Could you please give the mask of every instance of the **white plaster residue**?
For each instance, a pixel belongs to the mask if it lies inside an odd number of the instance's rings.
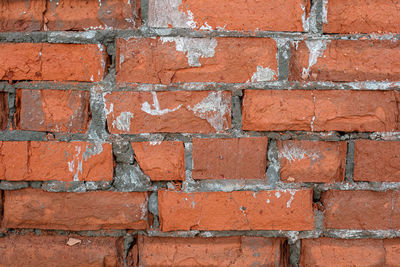
[[[301,17],[302,21],[303,30],[306,32],[310,31],[309,30],[309,17],[307,17],[306,11],[307,11],[305,6],[301,4],[301,8],[303,12]]]
[[[287,159],[291,164],[292,162],[292,161],[304,159],[306,156],[312,160],[316,160],[320,158],[319,154],[315,152],[305,150],[300,147],[299,147],[292,145],[284,145],[284,146],[281,151],[279,151],[278,157],[281,158],[283,157]]]
[[[276,198],[280,198],[281,195],[280,192],[276,191],[278,192],[275,192],[275,194]]]
[[[150,145],[152,146],[159,145],[163,142],[161,141],[150,141]]]
[[[131,118],[135,117],[134,116],[131,112],[121,112],[119,116],[112,122],[112,126],[117,129],[123,131],[130,131]],[[110,108],[111,110],[111,107]]]
[[[290,192],[291,197],[287,203],[286,204],[287,208],[290,208],[291,204],[294,199],[294,198],[296,191],[297,190],[289,189],[288,188],[289,194]]]
[[[229,101],[222,96],[222,91],[217,92],[210,92],[203,100],[192,107],[190,106],[186,106],[189,110],[193,111],[194,115],[201,118],[206,120],[218,133],[224,130],[224,125],[228,124],[226,117],[230,117]]]
[[[216,39],[204,38],[197,38],[175,37],[162,37],[160,38],[163,43],[168,42],[175,42],[176,48],[177,51],[184,52],[188,60],[189,65],[193,67],[200,67],[201,65],[199,61],[199,57],[206,58],[210,58],[214,56],[215,52],[215,48],[217,47],[217,43]]]
[[[146,219],[147,211],[147,203],[142,203],[140,206],[141,211],[141,215],[140,219],[142,220]]]
[[[269,81],[273,80],[276,75],[275,71],[267,67],[257,66],[257,71],[253,74],[251,78],[251,82],[260,82]]]
[[[327,16],[328,16],[327,6],[328,4],[328,0],[323,0],[322,5],[322,19],[323,23],[327,24],[328,22]]]
[[[166,114],[170,112],[173,112],[181,108],[182,105],[181,104],[176,107],[176,108],[171,109],[165,108],[167,109],[161,109],[160,106],[157,96],[156,92],[152,92],[153,98],[153,103],[151,106],[147,101],[143,103],[142,102],[141,110],[149,114],[154,116],[158,116]]]
[[[73,160],[69,162],[68,163],[68,167],[70,172],[73,173],[73,181],[79,181],[79,173],[82,173],[82,155],[80,158],[81,151],[81,147],[79,146],[75,146],[75,150],[76,154],[73,156]]]
[[[200,28],[200,30],[204,30],[211,31],[213,30],[211,26],[210,26],[206,21],[204,26],[203,24]]]
[[[308,41],[305,41],[309,51],[309,63],[307,68],[303,68],[302,75],[304,79],[308,78],[311,67],[317,63],[318,58],[323,56],[323,54],[326,49],[327,45],[330,41],[331,40],[312,40]]]
[[[180,10],[182,4],[182,0],[149,0],[149,14],[148,23],[150,27],[166,27],[171,26],[174,28],[195,28],[196,26],[192,12],[188,11],[187,14]]]

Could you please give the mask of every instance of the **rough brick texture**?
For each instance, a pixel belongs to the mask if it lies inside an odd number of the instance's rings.
[[[57,90],[24,90],[17,90],[17,107],[16,120],[17,128],[23,130],[43,131],[50,132],[83,133],[87,130],[90,115],[89,108],[89,92],[73,90],[69,91]]]
[[[391,91],[342,91],[332,90],[328,91],[282,90],[272,90],[268,91],[260,90],[246,90],[244,96],[242,108],[243,118],[243,130],[262,131],[283,131],[288,130],[321,131],[369,132],[378,131],[393,131],[399,129],[398,122],[399,115],[398,93]]]
[[[213,91],[189,92],[180,91],[176,92],[116,92],[105,95],[106,103],[108,129],[113,133],[133,133],[175,132],[203,133],[222,132],[231,127],[231,109],[230,92],[211,92]]]
[[[375,192],[373,191],[346,191],[330,190],[322,194],[322,202],[325,208],[324,217],[324,226],[329,229],[364,229],[368,230],[391,229],[396,229],[400,227],[400,208],[399,210],[400,195],[398,191]]]
[[[0,130],[4,130],[7,128],[8,124],[9,109],[8,102],[8,94],[3,92],[0,92]]]
[[[330,142],[308,141],[294,141],[278,141],[279,156],[281,171],[280,175],[281,179],[287,182],[308,182],[327,183],[340,182],[344,180],[346,150],[347,144],[344,142]]]
[[[290,71],[289,80],[334,81],[354,81],[377,80],[389,80],[393,81],[398,80],[398,76],[400,72],[400,66],[399,62],[400,54],[400,47],[398,42],[394,42],[383,40],[370,41],[370,40],[318,40],[314,41],[304,41],[292,45],[290,63]]]
[[[146,229],[147,225],[147,193],[143,192],[131,192],[127,193],[117,192],[105,192],[65,193],[60,193],[46,192],[39,189],[21,189],[23,190],[6,191],[4,198],[4,210],[3,227],[8,228],[37,228],[41,229],[80,230],[119,229]]]
[[[183,82],[216,82],[237,83],[249,81],[265,81],[277,79],[277,62],[276,57],[277,45],[275,40],[267,38],[209,38],[205,39],[180,37],[163,37],[159,38],[145,38],[117,39],[116,78],[118,82],[132,82],[141,83],[164,84]]]
[[[265,179],[267,160],[267,149],[268,139],[265,137],[258,137],[254,138],[222,139],[193,139],[193,153],[192,151],[193,164],[192,177],[195,179]]]
[[[99,81],[104,77],[107,57],[106,59],[105,49],[102,45],[88,44],[60,44],[38,43],[0,43],[0,62],[3,62],[0,66],[0,80],[39,80],[74,81]]]
[[[274,238],[238,236],[214,238],[167,238],[139,236],[138,244],[135,249],[138,249],[139,259],[139,266],[159,266],[161,263],[166,266],[281,266],[283,267],[288,266],[288,246],[286,241],[278,238]]]
[[[204,192],[188,193],[173,191],[159,191],[158,196],[161,227],[162,231],[185,230],[276,230],[280,229],[285,230],[312,230],[314,227],[314,215],[312,209],[312,190],[287,190],[285,191],[262,191],[258,192],[240,191],[236,191],[228,193],[224,192]]]
[[[400,7],[400,2],[389,0],[358,0],[354,1],[338,0],[326,2],[326,22],[323,29],[325,33],[371,33],[375,32],[396,33],[400,32],[400,17],[398,10]]]
[[[399,166],[400,162],[400,143],[392,141],[380,141],[360,140],[356,140],[355,145],[354,181],[369,181],[378,182],[382,181],[393,182],[399,182],[400,180]]]
[[[119,241],[116,237],[99,237],[63,236],[45,235],[41,236],[29,235],[13,235],[0,238],[0,254],[1,252],[0,263],[1,266],[60,266],[64,267],[71,266],[104,266],[108,267],[117,266],[121,266],[122,262],[122,252],[118,245]],[[73,245],[67,245],[69,238],[75,238],[79,243]]]
[[[19,181],[23,180],[30,181],[44,181],[49,180],[72,181],[93,181],[112,180],[113,176],[113,159],[111,149],[111,144],[90,143],[86,142],[53,142],[23,141],[14,142],[6,141],[1,141],[0,144],[0,172],[2,179],[12,181]]]
[[[149,176],[151,180],[157,181],[172,180],[184,180],[185,176],[185,161],[184,146],[183,142],[171,141],[154,141],[150,142],[132,142],[131,144],[133,148],[136,160],[145,174]]]
[[[244,6],[242,1],[234,0],[226,0],[216,1],[208,0],[204,1],[188,0],[179,1],[155,0],[149,0],[149,25],[153,27],[167,27],[171,26],[175,28],[192,28],[198,30],[217,30],[222,29],[232,31],[304,31],[303,20],[308,17],[309,7],[309,1],[303,0],[279,0],[275,1],[265,0],[260,1],[256,0],[247,1]],[[286,20],[281,20],[283,15]]]

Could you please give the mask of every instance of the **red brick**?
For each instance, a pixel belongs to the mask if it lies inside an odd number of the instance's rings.
[[[326,90],[322,91],[294,90],[245,90],[242,108],[243,120],[243,130],[262,131],[281,131],[288,130],[321,131],[340,131],[355,132],[392,131],[398,129],[398,105],[396,100],[398,93],[391,91],[376,91]]]
[[[37,43],[2,43],[0,46],[0,60],[3,64],[0,67],[0,80],[45,80],[68,81],[100,81],[104,75],[105,71],[106,55],[105,49],[102,45],[90,44],[59,44]]]
[[[17,91],[17,108],[16,119],[17,129],[22,130],[27,130],[53,132],[78,133],[85,133],[87,129],[89,121],[89,92],[85,91],[71,90],[66,91],[60,90],[29,90],[23,89]]]
[[[277,62],[276,57],[277,45],[275,40],[268,38],[200,38],[172,37],[164,37],[162,38],[132,38],[128,40],[122,39],[116,39],[116,78],[119,83],[129,82],[138,83],[165,84],[184,82],[212,82],[243,83],[247,81],[277,80]],[[256,74],[257,70],[260,75]]]
[[[96,144],[85,142],[49,142],[27,141],[0,141],[0,174],[3,180],[18,181],[44,181],[49,180],[72,181],[93,181],[112,180],[113,176],[113,157],[111,144],[106,143],[102,144]]]
[[[8,94],[4,92],[0,92],[0,130],[6,130],[8,125],[9,108],[8,105]]]
[[[131,142],[134,152],[136,161],[138,162],[142,171],[154,181],[177,180],[185,180],[185,161],[184,146],[183,142],[175,141],[161,141],[159,142]]]
[[[280,164],[281,169],[280,176],[283,181],[290,182],[306,182],[329,183],[340,182],[344,180],[345,168],[345,162],[347,147],[346,142],[329,142],[315,141],[293,140],[287,141],[278,141],[278,145]]]
[[[400,241],[398,238],[394,239],[386,239],[382,240],[372,239],[367,239],[347,240],[327,238],[321,238],[317,239],[302,239],[300,266],[324,266],[328,267],[332,266],[399,266],[399,257]]]
[[[45,235],[41,236],[29,235],[12,235],[0,238],[0,253],[3,257],[0,257],[0,266],[58,266],[62,267],[73,266],[100,266],[111,267],[122,266],[122,251],[117,250],[117,245],[118,239],[114,237],[91,237],[71,236],[71,238],[75,238],[81,241],[80,243],[72,246],[66,245],[70,237],[66,236],[55,236]]]
[[[194,92],[184,91],[175,91],[173,92],[114,92],[105,96],[106,102],[108,128],[111,133],[129,133],[133,134],[142,133],[167,132],[208,133],[217,132],[223,132],[231,127],[231,93],[226,91],[198,91]]]
[[[400,165],[400,142],[381,141],[361,140],[355,141],[354,164],[354,172],[353,179],[356,181],[391,182],[400,182],[400,171],[399,173]]]
[[[52,30],[63,30],[61,31],[71,30],[78,31],[76,30],[109,29],[133,29],[141,25],[140,16],[140,0],[118,0],[96,1],[64,0],[63,2],[55,1],[48,1],[48,5],[45,15],[44,13],[47,29]]]
[[[158,195],[159,205],[159,212],[161,227],[162,231],[187,230],[294,230],[310,230],[314,229],[314,216],[312,208],[312,190],[287,190],[285,191],[265,191],[255,192],[245,191],[223,192],[201,192],[189,193],[169,191],[159,191]]]
[[[292,45],[291,54],[289,80],[326,81],[360,81],[373,80],[382,81],[386,80],[393,81],[397,81],[400,74],[400,64],[398,63],[400,58],[400,43],[385,40],[381,41],[377,40],[373,41],[367,40],[333,40],[329,41],[320,40],[316,41],[304,41]]]
[[[46,0],[32,0],[30,1],[0,1],[0,32],[11,31],[9,32],[22,31],[40,31],[43,21],[43,14],[46,9]]]
[[[175,5],[178,1],[156,0],[149,0],[149,25],[152,27],[167,27],[171,26],[177,28],[210,29],[215,30],[222,29],[230,31],[304,31],[302,19],[308,17],[310,2],[306,0],[278,0],[274,1],[266,0],[247,0],[245,7],[242,1],[238,0],[223,0],[219,1],[205,0],[201,1],[191,0],[187,0],[179,1],[179,5]]]
[[[5,191],[3,227],[8,228],[28,228],[49,229],[72,230],[76,231],[83,230],[118,229],[145,229],[147,226],[147,193],[143,192],[131,192],[127,193],[123,192],[102,191],[86,192],[82,193],[46,192],[39,189],[21,189],[23,190]]]
[[[195,179],[265,179],[267,162],[267,155],[268,137],[255,137],[253,138],[242,138],[220,139],[199,139],[195,138],[193,141],[193,166],[192,177]]]
[[[324,226],[328,229],[353,229],[376,230],[385,230],[400,227],[400,211],[399,207],[400,195],[394,191],[381,192],[367,191],[344,191],[330,190],[322,194],[322,202],[325,208],[324,219]]]
[[[354,1],[338,0],[334,1],[327,1],[326,5],[327,15],[326,22],[323,28],[324,32],[331,33],[371,33],[375,32],[382,33],[400,33],[400,15],[398,11],[400,8],[400,3],[392,0],[354,0]]]
[[[279,238],[274,238],[239,236],[211,238],[203,238],[199,237],[191,238],[184,238],[154,237],[139,236],[138,240],[139,260],[139,266],[223,266],[288,266],[288,256],[289,252],[287,242]]]

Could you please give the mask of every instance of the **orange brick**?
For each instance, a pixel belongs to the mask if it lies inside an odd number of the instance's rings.
[[[166,84],[184,82],[213,82],[242,83],[248,81],[277,80],[277,62],[276,58],[277,48],[276,40],[268,38],[197,38],[175,37],[163,37],[161,38],[132,38],[128,40],[122,39],[116,39],[116,76],[117,82],[123,82],[161,84]]]
[[[46,9],[46,0],[32,0],[30,1],[0,1],[0,32],[4,32],[8,31],[12,32],[19,31],[25,31],[29,32],[34,31],[39,31],[43,23],[43,14]]]
[[[105,74],[106,58],[105,46],[93,44],[60,44],[38,43],[0,43],[0,60],[3,64],[0,65],[0,80],[44,80],[67,81],[100,81]]]
[[[316,41],[304,41],[292,45],[291,54],[289,79],[299,81],[303,80],[312,81],[345,81],[343,82],[374,80],[381,81],[397,81],[400,74],[400,65],[398,64],[400,57],[400,43],[385,40],[381,41],[359,40],[332,40],[330,41],[318,40]]]
[[[193,166],[192,177],[195,179],[265,179],[267,162],[267,153],[268,137],[253,137],[255,138],[209,139],[201,139],[195,138],[193,141]]]
[[[373,91],[329,90],[320,91],[296,90],[245,90],[242,108],[243,120],[242,130],[263,131],[278,131],[293,130],[316,131],[335,131],[358,132],[391,131],[398,129],[398,107],[397,100],[398,96],[397,92],[389,91]]]
[[[306,182],[329,183],[340,182],[344,180],[345,168],[345,162],[347,146],[346,142],[330,142],[289,140],[291,141],[278,141],[278,147],[281,171],[280,174],[281,179],[287,182]]]
[[[106,143],[102,144],[94,144],[86,142],[49,142],[27,141],[2,141],[0,144],[0,172],[2,180],[17,181],[45,181],[49,180],[72,181],[92,181],[113,180],[113,158],[111,144]]]
[[[395,229],[400,226],[400,211],[399,206],[400,196],[397,191],[378,192],[370,191],[346,191],[330,190],[322,194],[322,202],[325,208],[324,217],[324,226],[328,229],[352,229],[375,230],[380,230]]]
[[[112,133],[129,133],[133,134],[142,133],[168,132],[208,133],[219,132],[223,132],[231,127],[231,93],[226,91],[221,92],[207,91],[173,91],[169,92],[114,92],[105,96],[106,101],[108,129]]]
[[[85,91],[71,90],[67,91],[59,90],[29,90],[23,89],[17,91],[17,108],[16,119],[17,129],[22,130],[27,130],[53,132],[80,133],[85,133],[87,129],[89,121],[89,92]]]
[[[48,229],[71,230],[75,231],[86,230],[115,229],[146,229],[147,225],[147,193],[143,192],[122,192],[100,191],[80,193],[46,192],[39,189],[21,189],[23,190],[5,191],[3,227],[8,228],[29,228]]]
[[[8,125],[9,117],[8,97],[8,94],[4,92],[0,92],[0,130],[6,130]]]
[[[248,191],[220,192],[201,192],[189,193],[170,191],[159,191],[158,195],[159,205],[159,212],[161,227],[162,231],[187,230],[292,230],[300,231],[301,230],[310,230],[314,229],[314,216],[312,206],[312,190],[287,190],[285,191],[268,191],[252,192]]]
[[[176,180],[185,180],[185,161],[184,146],[183,142],[175,141],[165,141],[161,142],[131,142],[134,152],[136,161],[138,162],[141,169],[150,179],[155,181]]]
[[[180,5],[174,5],[178,1],[155,0],[149,0],[149,25],[152,27],[167,27],[171,26],[175,28],[193,28],[197,30],[207,29],[214,30],[222,29],[230,31],[303,31],[304,29],[302,20],[308,17],[310,3],[306,0],[277,0],[273,1],[267,0],[248,0],[244,6],[241,0],[222,0],[218,1],[206,0],[201,1],[191,0],[187,0],[179,1]]]
[[[347,240],[327,238],[321,238],[317,239],[302,239],[300,266],[324,266],[328,267],[332,266],[398,266],[400,243],[400,239],[386,239],[382,240],[372,239],[367,239]]]
[[[63,31],[72,30],[76,31],[81,30],[106,29],[134,29],[141,25],[140,12],[140,0],[132,0],[128,1],[124,0],[91,1],[69,0],[63,0],[62,3],[55,1],[48,1],[48,6],[45,15],[46,25],[49,30]]]
[[[0,238],[0,254],[1,252],[0,263],[1,266],[58,266],[62,267],[77,266],[120,266],[122,263],[122,250],[117,248],[118,238],[112,237],[89,237],[71,236],[80,241],[78,244],[70,246],[67,243],[70,237],[49,235],[38,236],[32,235],[12,235]]]
[[[354,0],[354,1],[338,0],[334,1],[326,1],[326,8],[327,13],[326,22],[323,28],[324,32],[329,33],[371,33],[375,32],[380,33],[400,33],[400,15],[398,11],[400,7],[400,3],[392,0]]]
[[[391,182],[400,182],[400,176],[399,170],[400,160],[400,142],[361,140],[355,140],[354,165],[354,172],[353,179],[356,181]]]
[[[185,238],[153,237],[139,236],[138,240],[139,260],[139,266],[160,266],[161,264],[165,266],[249,266],[280,266],[284,267],[288,266],[288,258],[289,252],[287,243],[284,239],[276,238],[254,237],[240,236],[209,238],[203,238],[199,237],[191,238]]]

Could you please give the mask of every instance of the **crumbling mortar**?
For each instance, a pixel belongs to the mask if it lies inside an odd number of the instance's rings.
[[[290,255],[289,259],[289,263],[291,267],[298,267],[300,262],[301,241],[302,240],[297,240],[295,243],[291,244],[290,243],[289,249],[290,253],[288,254]]]

